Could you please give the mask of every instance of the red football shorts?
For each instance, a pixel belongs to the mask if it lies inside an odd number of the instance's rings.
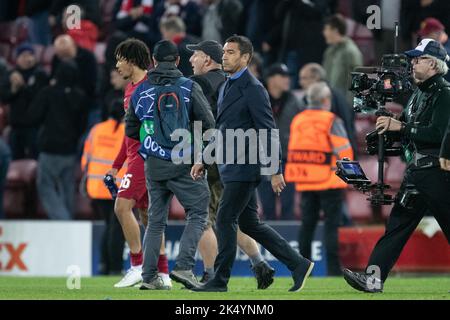
[[[147,209],[149,204],[146,183],[144,168],[144,160],[140,157],[136,157],[136,159],[128,163],[127,173],[123,176],[118,192],[118,198],[130,199],[134,199],[136,201],[135,208],[143,209]]]

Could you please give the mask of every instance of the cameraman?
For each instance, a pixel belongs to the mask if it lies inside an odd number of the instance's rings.
[[[445,49],[437,42],[431,39],[423,39],[415,49],[404,53],[412,58],[413,74],[417,86],[399,120],[389,117],[382,116],[377,119],[376,127],[380,134],[390,131],[396,132],[400,135],[408,165],[400,191],[397,196],[387,224],[385,234],[377,243],[370,257],[366,272],[361,274],[344,269],[344,279],[355,289],[367,292],[382,292],[383,284],[392,268],[400,255],[404,246],[427,211],[432,213],[440,225],[450,244],[450,175],[439,167],[439,153],[450,115],[450,84],[443,79],[448,70],[446,63],[447,55]]]

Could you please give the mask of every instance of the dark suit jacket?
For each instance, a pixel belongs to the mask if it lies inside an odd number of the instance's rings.
[[[261,163],[249,164],[250,154],[256,150],[249,150],[250,145],[255,148],[255,144],[250,144],[248,139],[246,139],[245,150],[245,164],[237,164],[238,157],[236,145],[231,152],[227,144],[226,129],[241,129],[245,132],[249,129],[276,129],[268,94],[266,90],[260,82],[247,70],[237,79],[236,79],[224,97],[224,90],[226,82],[220,87],[218,102],[218,113],[216,121],[216,128],[222,133],[223,141],[223,164],[218,164],[221,179],[223,183],[240,181],[245,182],[258,182],[261,178]],[[281,150],[278,137],[273,137],[278,139],[277,161],[277,173],[281,173],[281,167],[278,162],[281,158]],[[232,152],[234,159],[233,164],[226,164],[226,154]],[[270,146],[270,141],[264,145]],[[272,151],[268,150],[269,157]],[[238,159],[244,159],[241,155]]]

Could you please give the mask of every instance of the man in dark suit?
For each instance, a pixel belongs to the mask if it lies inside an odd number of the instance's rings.
[[[223,57],[223,69],[231,76],[220,89],[218,103],[218,112],[216,126],[223,138],[219,140],[217,149],[226,156],[221,157],[216,155],[216,159],[226,159],[225,163],[218,163],[220,177],[224,187],[219,206],[216,225],[219,250],[215,263],[215,276],[203,286],[191,289],[195,291],[216,292],[226,291],[236,253],[237,237],[237,227],[254,239],[263,246],[292,272],[294,284],[288,291],[298,291],[302,289],[305,281],[313,269],[314,264],[303,257],[289,245],[290,244],[268,225],[259,220],[257,210],[256,189],[260,182],[262,173],[269,173],[258,162],[254,163],[250,160],[259,154],[258,143],[251,143],[251,132],[257,132],[259,145],[263,144],[261,130],[268,130],[271,137],[276,136],[275,125],[267,92],[262,85],[247,69],[253,53],[253,47],[250,40],[242,36],[232,36],[225,41]],[[270,172],[273,191],[279,194],[285,186],[280,164],[281,154],[278,137],[276,137],[277,147],[275,151],[275,160],[271,159],[276,168]],[[195,180],[203,174],[204,164],[196,164],[192,167],[191,174]],[[241,140],[242,145],[234,145],[236,140]],[[234,134],[230,140],[230,129]],[[268,155],[270,150],[263,150]]]

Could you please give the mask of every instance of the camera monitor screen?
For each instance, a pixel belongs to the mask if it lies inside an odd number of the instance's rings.
[[[344,179],[345,182],[350,183],[365,183],[370,184],[371,182],[366,176],[364,172],[359,163],[360,162],[354,161],[337,161],[337,164],[339,168],[340,173],[339,176]]]

